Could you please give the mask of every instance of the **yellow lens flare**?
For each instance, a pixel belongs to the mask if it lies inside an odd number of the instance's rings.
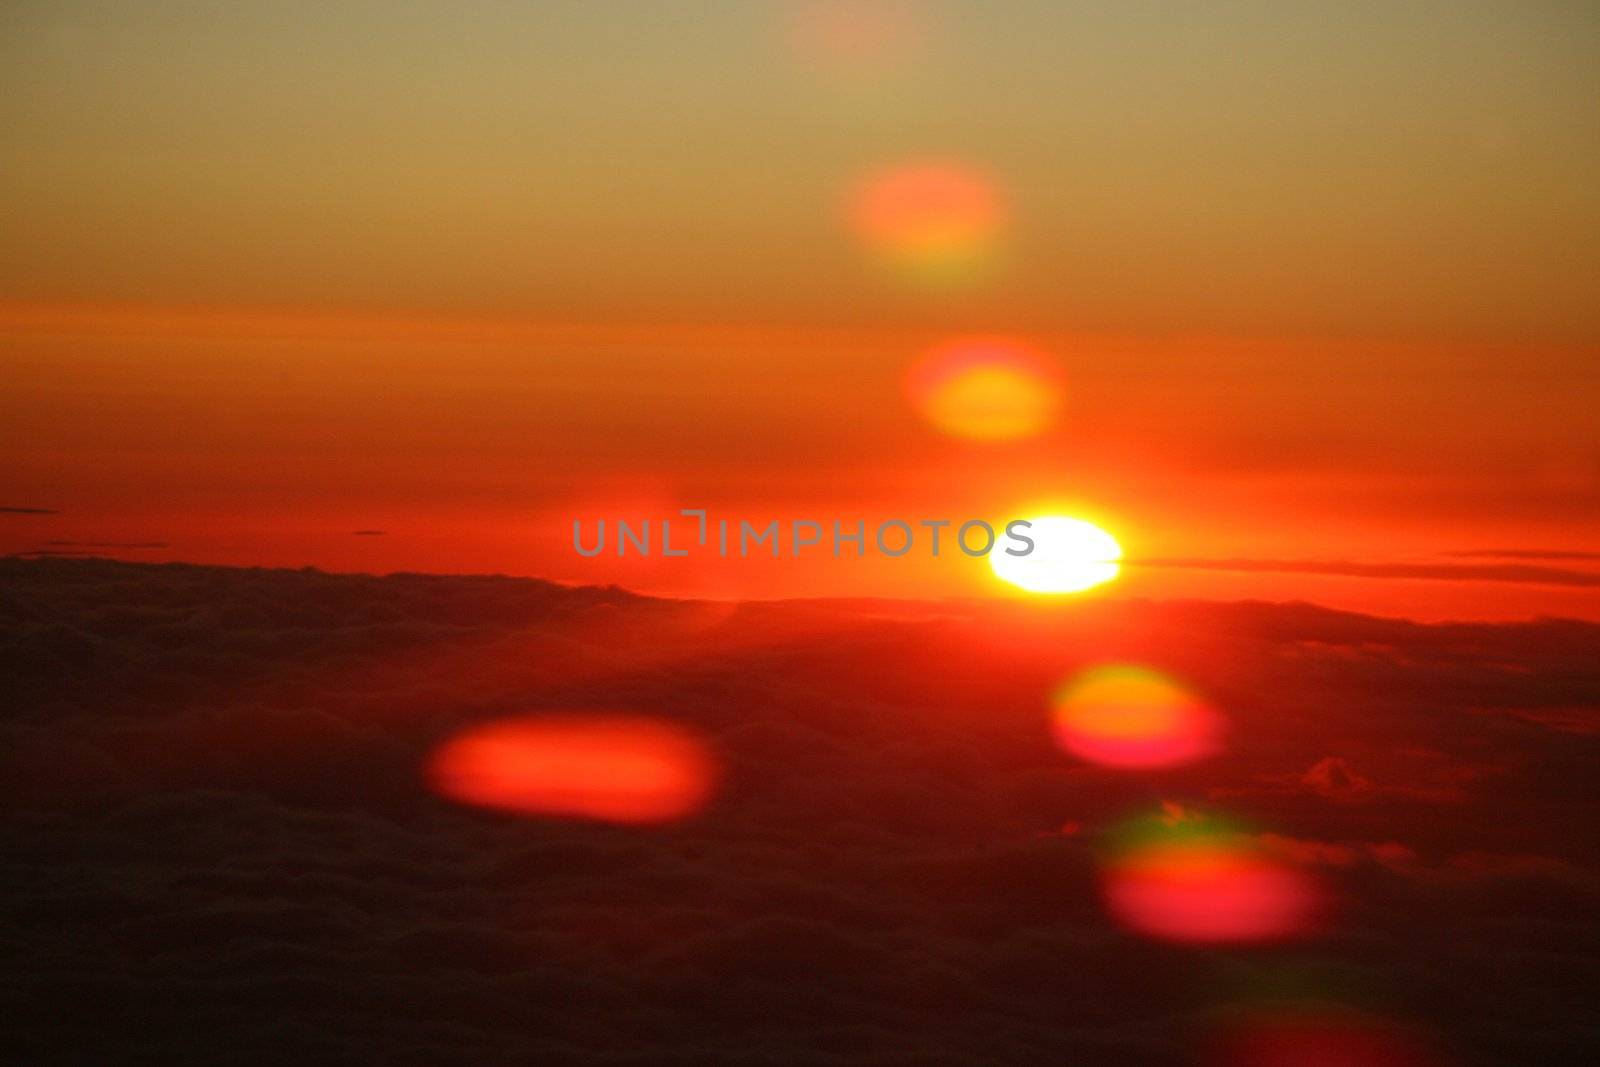
[[[1130,769],[1174,766],[1206,757],[1219,750],[1223,723],[1220,715],[1209,705],[1180,684],[1149,668],[1119,664],[1096,667],[1077,675],[1056,697],[1053,709],[1053,730],[1058,743],[1068,752],[1100,765]]]
[[[913,406],[934,428],[953,436],[986,441],[1009,441],[1033,437],[1050,427],[1063,401],[1060,370],[1045,354],[1027,343],[1007,338],[963,338],[943,343],[924,352],[909,368],[906,378],[906,395]]]
[[[1034,541],[1034,548],[1025,555],[1012,555],[1005,549],[1014,545],[1009,541],[1005,547],[998,546],[988,556],[993,573],[1002,580],[1029,592],[1041,594],[1059,594],[1085,591],[1115,579],[1121,571],[1122,548],[1111,534],[1088,520],[1064,516],[1049,515],[1031,519],[1029,528],[1018,527],[1017,532]]]

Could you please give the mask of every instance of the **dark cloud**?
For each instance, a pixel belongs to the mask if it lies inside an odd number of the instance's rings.
[[[47,515],[59,514],[60,512],[54,509],[33,507],[9,506],[0,506],[0,514],[24,514]]]
[[[1369,795],[1374,789],[1372,782],[1354,771],[1347,762],[1336,757],[1328,757],[1315,764],[1301,779],[1303,784],[1326,796],[1355,798]]]
[[[9,1058],[25,1063],[915,1064],[1188,1063],[1203,1021],[1260,987],[1347,999],[1435,1035],[1460,1063],[1590,1064],[1599,1053],[1590,994],[1600,973],[1598,734],[1573,727],[1600,723],[1600,625],[1572,622],[1418,624],[1296,604],[803,602],[709,606],[497,577],[367,576],[52,559],[0,561],[0,930]],[[664,717],[706,739],[725,769],[714,803],[696,818],[652,830],[511,817],[458,808],[428,793],[419,770],[433,746],[467,725],[515,713],[617,708]],[[1269,849],[1326,877],[1340,905],[1337,923],[1316,941],[1256,952],[1187,950],[1144,941],[1108,923],[1097,885],[1105,829],[1167,801],[1222,810]],[[1186,769],[1132,774],[1087,767],[1052,747],[1047,694],[1078,669],[1106,661],[1147,663],[1205,694],[1231,722],[1224,754]]]

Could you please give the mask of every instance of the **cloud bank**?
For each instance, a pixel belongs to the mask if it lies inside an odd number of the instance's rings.
[[[1575,622],[1426,625],[1297,605],[1108,602],[939,605],[873,602],[698,604],[503,578],[374,577],[55,559],[0,561],[0,664],[4,696],[0,908],[7,944],[0,994],[17,1007],[7,1043],[19,1062],[756,1064],[1189,1063],[1213,1025],[1290,988],[1403,1021],[1460,1063],[1592,1063],[1598,1051],[1590,993],[1600,973],[1600,854],[1590,830],[1599,815],[1600,626]],[[488,813],[434,796],[421,773],[431,751],[467,727],[505,717],[605,710],[650,714],[706,740],[724,773],[700,814],[665,826],[634,827]],[[1322,935],[1269,950],[1200,950],[1151,942],[1109,922],[1096,884],[1104,829],[1162,803],[1223,811],[1267,848],[1326,877],[1340,914]],[[1229,720],[1221,754],[1179,769],[1134,773],[1095,768],[1053,746],[1047,695],[1074,672],[1105,662],[1146,663],[1202,692]]]

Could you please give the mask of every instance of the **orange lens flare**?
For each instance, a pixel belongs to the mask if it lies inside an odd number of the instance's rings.
[[[677,726],[651,719],[621,715],[511,719],[474,727],[444,743],[432,756],[427,771],[437,793],[459,802],[518,814],[578,817],[625,824],[650,824],[676,820],[700,810],[710,798],[715,778],[715,762],[702,742]]]
[[[1273,855],[1248,835],[1215,827],[1208,819],[1184,815],[1147,824],[1137,840],[1120,849],[1103,870],[1103,892],[1109,912],[1125,928],[1151,938],[1191,944],[1226,944],[1283,940],[1308,933],[1317,926],[1328,903],[1321,886],[1310,873]]]
[[[934,427],[952,436],[991,441],[1008,441],[1034,436],[1051,426],[1061,405],[1062,389],[1059,370],[1043,352],[1022,342],[1003,338],[972,338],[950,341],[928,350],[911,365],[906,377],[906,393],[913,407]]]
[[[1112,665],[1090,669],[1077,677],[1058,695],[1053,708],[1053,730],[1058,743],[1067,751],[1091,762],[1119,768],[1153,768],[1184,764],[1215,753],[1220,746],[1222,719],[1213,708],[1177,683],[1152,670],[1136,666]]]
[[[994,182],[977,170],[959,164],[927,163],[898,167],[870,175],[855,190],[848,205],[851,224],[870,250],[904,273],[930,281],[969,279],[992,262],[1007,213]]]
[[[900,59],[921,44],[924,33],[922,14],[915,5],[904,0],[807,0],[792,11],[788,20],[792,45],[802,59],[847,68],[872,66]]]

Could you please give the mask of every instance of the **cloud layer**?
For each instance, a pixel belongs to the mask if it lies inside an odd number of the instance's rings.
[[[1573,622],[1425,625],[1296,605],[1090,602],[1060,606],[848,602],[706,605],[502,578],[371,577],[50,559],[0,561],[0,664],[4,685],[0,908],[7,945],[0,995],[21,1006],[7,1041],[22,1062],[764,1064],[1185,1063],[1215,1026],[1292,992],[1407,1021],[1455,1063],[1589,1063],[1597,1053],[1591,991],[1600,975],[1600,858],[1593,839],[1600,732],[1600,626]],[[482,813],[433,796],[421,771],[431,751],[466,727],[513,715],[604,710],[652,715],[707,740],[725,773],[702,814],[664,827],[636,828]],[[1339,913],[1322,936],[1268,950],[1204,951],[1151,943],[1110,923],[1097,890],[1104,829],[1162,803],[1224,812],[1265,848],[1326,878]],[[1182,769],[1134,773],[1096,768],[1068,758],[1050,741],[1047,695],[1079,669],[1107,662],[1149,664],[1202,692],[1229,720],[1223,753]]]

